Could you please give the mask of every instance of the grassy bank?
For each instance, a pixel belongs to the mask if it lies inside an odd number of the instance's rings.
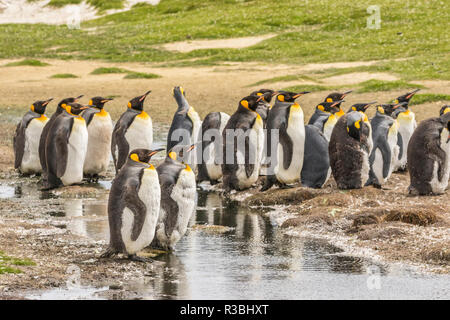
[[[70,30],[66,26],[32,25],[0,25],[0,58],[38,57],[68,59],[100,59],[114,61],[147,61],[174,64],[178,66],[212,64],[225,61],[255,61],[275,63],[301,64],[315,62],[355,61],[364,60],[388,60],[365,68],[366,72],[381,70],[399,75],[403,80],[426,79],[449,79],[450,62],[447,54],[450,48],[449,35],[445,27],[448,20],[446,13],[450,10],[450,3],[441,1],[417,1],[385,0],[376,1],[381,13],[381,29],[375,30],[366,28],[367,7],[374,3],[370,1],[349,2],[326,0],[317,1],[271,0],[208,0],[202,1],[162,0],[158,6],[140,4],[128,11],[107,16],[83,23],[81,30]],[[277,36],[252,47],[241,49],[210,49],[196,50],[186,53],[169,52],[158,48],[159,44],[190,39],[215,39],[257,35],[278,32]],[[101,10],[107,8],[101,4],[108,2],[89,0]],[[75,1],[58,0],[51,3],[60,5]],[[117,7],[122,1],[113,1]]]

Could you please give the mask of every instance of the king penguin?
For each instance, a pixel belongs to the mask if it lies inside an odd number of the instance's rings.
[[[189,146],[196,143],[202,123],[199,115],[192,106],[190,106],[186,98],[186,91],[181,87],[178,86],[173,89],[173,94],[178,106],[177,110],[174,115],[168,135],[167,140],[167,151],[171,150],[175,145],[181,144],[185,146]],[[192,152],[186,161],[195,171],[195,152]]]
[[[402,171],[406,170],[407,162],[407,149],[410,138],[417,126],[415,118],[415,114],[409,109],[409,102],[411,99],[420,89],[415,90],[407,93],[397,98],[393,101],[393,104],[403,103],[403,107],[405,111],[399,114],[397,119],[399,126],[398,130],[399,132],[398,144],[400,149],[399,158],[393,171]]]
[[[353,105],[348,109],[347,113],[349,113],[353,111],[357,111],[360,112],[365,113],[370,106],[376,103],[376,101],[372,101],[374,102],[364,103],[358,103]]]
[[[85,120],[79,114],[88,107],[76,103],[66,104],[65,110],[56,118],[48,135],[45,146],[47,161],[46,165],[47,169],[47,181],[43,188],[48,189],[52,189],[58,187],[62,184],[65,186],[81,183],[83,179],[83,167],[86,155],[88,142],[88,133]]]
[[[260,100],[257,108],[256,111],[261,117],[265,126],[267,121],[268,115],[272,107],[270,104],[271,101],[273,96],[277,94],[278,93],[273,90],[269,89],[262,89],[255,91],[250,94],[251,95],[263,98]]]
[[[272,187],[274,183],[284,186],[299,182],[302,168],[304,155],[305,135],[304,118],[303,111],[299,104],[294,101],[304,94],[310,93],[307,91],[295,93],[294,92],[280,91],[276,97],[276,101],[269,114],[267,122],[267,154],[270,159],[271,165],[264,185],[260,191],[265,191]],[[276,144],[272,141],[274,132],[278,132],[278,143]]]
[[[151,260],[135,255],[140,251],[151,244],[154,238],[160,210],[161,196],[161,192],[158,174],[154,166],[149,163],[153,155],[164,149],[151,150],[147,149],[133,149],[119,172],[113,180],[108,201],[108,214],[110,233],[110,241],[108,249],[102,254],[101,258],[107,258],[119,253],[126,254],[131,260],[143,262],[148,262]]]
[[[447,112],[437,118],[432,118],[422,121],[412,135],[407,150],[407,163],[410,179],[409,193],[415,195],[443,194],[447,188],[450,175],[450,112]]]
[[[116,171],[117,174],[126,161],[130,150],[139,149],[151,149],[153,141],[153,129],[151,117],[143,110],[144,106],[144,101],[151,91],[147,91],[144,95],[136,97],[130,100],[127,105],[128,109],[124,112],[116,123],[112,133],[111,146],[111,151]]]
[[[363,187],[366,183],[369,177],[369,156],[372,150],[371,126],[366,115],[360,112],[353,111],[342,116],[338,121],[333,131],[329,144],[329,150],[330,164],[333,176],[339,189],[358,189]]]
[[[379,105],[377,108],[376,114],[371,120],[373,148],[369,158],[370,168],[369,179],[365,185],[373,185],[379,188],[388,180],[394,170],[394,166],[398,158],[399,151],[399,147],[397,143],[398,135],[398,126],[397,117],[400,113],[405,111],[405,109],[399,105]]]
[[[195,145],[190,146],[176,145],[169,151],[167,156],[163,163],[157,167],[161,189],[161,207],[156,230],[156,235],[151,247],[156,247],[168,251],[174,251],[176,243],[183,237],[187,230],[190,219],[195,211],[196,203],[196,186],[195,175],[190,166],[182,160],[189,158],[189,154],[195,147]]]
[[[340,101],[340,103],[335,106],[339,109],[338,110],[335,114],[335,115],[337,121],[341,116],[343,116],[345,113],[341,107],[341,103],[343,102],[345,97],[352,92],[352,90],[342,93],[338,92],[334,92],[330,94],[325,98],[324,102],[333,102]]]
[[[243,190],[251,187],[257,180],[259,176],[259,171],[262,158],[264,140],[263,121],[260,115],[256,112],[259,102],[263,96],[248,96],[240,100],[237,110],[230,118],[223,132],[223,162],[222,166],[223,178],[223,184],[225,192],[233,190]]]
[[[440,113],[440,116],[444,115],[445,113],[449,113],[450,111],[450,105],[444,105],[440,110],[439,115]]]
[[[308,124],[316,126],[324,135],[329,142],[334,126],[337,122],[337,116],[335,115],[340,109],[339,105],[344,101],[339,100],[337,101],[327,102],[323,102],[317,105],[315,111]]]
[[[197,183],[204,181],[209,181],[211,185],[215,185],[222,176],[222,166],[221,168],[222,160],[222,133],[230,117],[229,115],[223,112],[211,112],[203,120],[198,140],[201,144],[201,156],[198,156],[199,162],[197,167],[198,171],[197,179]]]
[[[88,147],[83,170],[85,176],[91,181],[98,181],[99,177],[99,174],[106,172],[110,161],[111,149],[111,140],[113,129],[112,121],[109,113],[104,108],[105,104],[113,99],[109,99],[100,97],[93,97],[89,102],[89,109],[85,110],[82,115],[86,122],[88,130]]]
[[[44,185],[46,184],[47,176],[46,177],[47,171],[47,159],[45,147],[47,138],[50,131],[56,118],[65,110],[65,106],[70,103],[75,103],[84,96],[82,95],[75,98],[72,97],[63,99],[59,102],[55,112],[50,118],[45,125],[42,131],[39,141],[39,158],[42,169],[42,181]]]
[[[13,140],[15,159],[15,169],[17,169],[23,174],[37,174],[42,172],[42,168],[39,157],[39,142],[43,128],[48,121],[48,119],[44,114],[47,106],[54,98],[43,101],[37,101],[32,104],[29,111],[24,116],[19,124],[17,125],[15,134]]]

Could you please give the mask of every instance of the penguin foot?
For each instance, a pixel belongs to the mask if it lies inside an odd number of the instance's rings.
[[[267,179],[264,184],[260,190],[260,192],[263,192],[268,190],[273,186],[273,182],[272,182]]]
[[[210,180],[210,185],[215,185],[219,183],[219,181],[217,180]]]
[[[128,258],[129,259],[132,261],[146,263],[152,263],[153,261],[153,259],[141,257],[136,255],[137,254],[131,254],[133,255],[129,255]]]
[[[109,247],[108,246],[107,250],[100,255],[100,258],[110,258],[118,253],[118,252],[113,249]]]
[[[293,187],[293,186],[285,184],[280,184],[279,188],[282,189],[292,189]]]

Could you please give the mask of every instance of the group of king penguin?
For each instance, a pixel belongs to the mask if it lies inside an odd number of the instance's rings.
[[[225,194],[251,188],[262,175],[263,185],[260,191],[266,191],[274,186],[287,188],[299,182],[305,187],[322,188],[332,174],[339,189],[353,189],[371,185],[381,188],[393,172],[407,169],[410,174],[409,192],[416,195],[441,194],[447,189],[450,171],[450,106],[443,106],[439,116],[422,121],[417,127],[414,114],[407,105],[418,89],[407,93],[386,104],[373,102],[353,104],[346,112],[341,108],[345,97],[352,91],[331,93],[319,104],[305,126],[302,107],[296,100],[309,92],[292,92],[261,89],[241,99],[236,110],[231,116],[223,112],[211,112],[203,120],[187,100],[183,87],[174,87],[173,95],[178,106],[169,129],[166,149],[153,149],[153,126],[151,117],[144,110],[144,102],[150,91],[129,101],[126,110],[114,124],[104,105],[113,99],[92,97],[86,105],[78,103],[83,96],[62,99],[50,119],[45,116],[46,107],[53,99],[34,102],[17,127],[14,138],[15,168],[23,175],[41,174],[44,190],[82,183],[83,179],[96,182],[107,170],[112,156],[116,175],[112,182],[108,203],[108,215],[110,231],[110,244],[101,257],[111,257],[120,253],[135,261],[150,261],[136,254],[148,246],[171,252],[187,230],[188,224],[195,210],[197,184],[206,181],[213,185],[221,180]],[[164,150],[166,154],[164,161],[156,167],[151,162],[152,156]],[[376,105],[376,114],[370,121],[365,112],[372,105]]]

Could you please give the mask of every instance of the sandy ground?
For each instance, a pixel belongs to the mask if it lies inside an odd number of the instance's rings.
[[[234,112],[239,99],[258,88],[248,86],[262,79],[337,66],[320,64],[303,66],[270,65],[251,63],[195,68],[159,68],[155,65],[131,63],[117,64],[94,61],[67,61],[45,60],[52,65],[45,67],[0,67],[0,178],[6,180],[17,179],[17,174],[13,172],[12,136],[17,122],[35,100],[53,97],[57,100],[70,96],[86,95],[82,102],[87,102],[89,97],[99,95],[117,97],[107,107],[115,120],[126,108],[126,101],[151,89],[145,108],[156,122],[169,124],[177,105],[171,95],[173,86],[182,85],[186,90],[188,99],[203,117],[211,111]],[[413,264],[427,272],[449,273],[450,269],[450,241],[449,234],[450,212],[449,191],[444,195],[433,197],[409,197],[406,192],[409,180],[408,174],[394,174],[384,190],[370,188],[346,192],[338,191],[332,179],[322,191],[299,188],[287,190],[272,190],[262,195],[255,189],[232,196],[245,200],[248,205],[257,206],[262,204],[274,207],[273,214],[287,234],[294,236],[310,236],[328,239],[352,254],[374,257],[386,261]],[[158,273],[158,264],[147,265],[119,260],[98,261],[96,257],[104,248],[104,244],[74,235],[60,223],[44,214],[57,205],[55,199],[46,199],[45,204],[0,198],[0,237],[1,249],[11,256],[32,258],[38,265],[30,267],[21,267],[23,273],[16,275],[1,275],[0,298],[17,297],[25,289],[49,289],[66,285],[68,266],[74,264],[82,269],[84,285],[102,286],[118,282],[104,293],[109,298],[134,298],[133,293],[124,286],[127,280],[147,274],[153,276]],[[146,80],[123,80],[123,74],[101,75],[89,75],[95,68],[116,66],[136,71],[157,73],[163,78]],[[405,91],[382,93],[350,94],[346,99],[345,110],[353,103],[364,101],[388,101]],[[412,107],[419,121],[437,115],[442,103],[430,103]],[[300,98],[307,120],[314,107],[329,92],[314,92]],[[82,196],[102,196],[102,191],[87,187],[66,188],[61,192]],[[429,88],[422,92],[449,93],[449,83],[441,81],[421,81]],[[347,75],[326,81],[352,86],[355,77]],[[73,73],[80,77],[75,79],[49,79],[55,73]],[[287,83],[277,83],[263,87],[281,88]],[[354,63],[339,63],[340,67],[352,66]],[[48,114],[53,113],[56,103],[51,104]],[[0,66],[11,61],[2,60]]]

